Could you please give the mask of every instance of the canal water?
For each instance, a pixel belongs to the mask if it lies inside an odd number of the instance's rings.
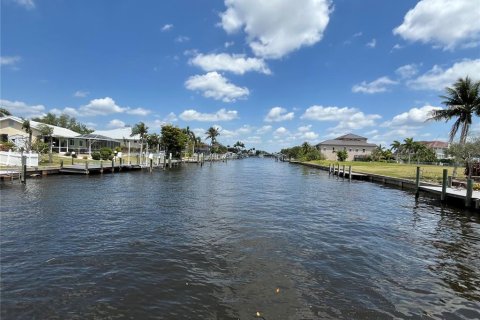
[[[480,319],[480,220],[477,215],[454,208],[441,208],[437,201],[421,198],[417,203],[412,193],[371,183],[337,179],[320,170],[263,159],[245,159],[223,163],[186,166],[165,171],[124,173],[93,176],[54,176],[28,180],[26,185],[4,182],[1,187],[1,319],[255,319],[257,311],[266,319]]]

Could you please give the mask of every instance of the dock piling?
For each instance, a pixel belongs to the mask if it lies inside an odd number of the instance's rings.
[[[150,159],[150,172],[154,171],[153,170],[153,159]]]
[[[420,167],[417,167],[416,170],[416,191],[415,195],[418,199],[419,196],[420,184]]]
[[[442,202],[446,201],[446,195],[448,180],[448,169],[443,169],[443,173],[442,186],[441,200]]]
[[[346,173],[345,168],[345,164],[343,164],[342,167],[342,176],[344,180],[345,178],[345,171]]]
[[[64,162],[62,159],[60,162],[60,168],[63,168],[64,164]]]
[[[100,173],[104,174],[103,173],[103,162],[101,159],[100,164]]]
[[[471,178],[467,179],[467,190],[466,194],[465,205],[466,207],[470,207],[472,199],[473,189],[473,179],[469,179]]]
[[[349,169],[349,180],[351,183],[352,177],[352,167],[350,164]]]
[[[450,189],[452,187],[453,177],[452,176],[448,176],[448,180],[447,184]]]
[[[21,168],[20,177],[21,183],[25,184],[26,182],[26,172],[27,164],[26,166],[27,161],[27,157],[22,155],[21,162]]]
[[[332,164],[329,164],[329,167],[328,172],[330,176],[331,174],[332,168],[331,170]]]

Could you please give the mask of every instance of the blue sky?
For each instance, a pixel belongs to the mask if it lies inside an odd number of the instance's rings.
[[[417,140],[447,140],[450,124],[425,122],[431,110],[442,107],[439,96],[445,86],[466,75],[478,79],[480,74],[480,0],[423,0],[419,1],[349,0],[265,0],[187,1],[1,0],[1,104],[16,115],[28,118],[49,112],[66,113],[100,131],[145,121],[151,132],[159,132],[162,124],[169,123],[183,127],[188,126],[201,136],[209,126],[218,126],[222,132],[218,140],[227,145],[239,140],[251,147],[271,151],[305,142],[315,143],[350,132],[368,137],[371,142],[387,145],[394,141],[413,136]],[[479,121],[475,119],[472,133],[480,133]]]

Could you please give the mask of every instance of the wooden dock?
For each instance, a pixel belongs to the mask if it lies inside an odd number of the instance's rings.
[[[0,170],[0,179],[3,180],[9,180],[20,179],[20,171],[18,170],[12,169],[8,169],[6,170]]]
[[[135,165],[117,164],[113,166],[109,165],[110,166],[92,165],[79,164],[75,165],[71,165],[65,166],[59,169],[59,173],[64,174],[93,174],[110,173],[124,171],[140,170],[143,168],[139,165]]]
[[[467,196],[467,190],[465,189],[453,188],[446,187],[446,197],[449,198],[454,198],[459,199],[463,201],[465,201],[465,200]],[[442,186],[423,186],[423,185],[418,188],[422,191],[432,193],[437,195],[441,195],[442,193]],[[476,209],[480,209],[480,191],[473,191],[472,194],[471,200],[473,205]]]

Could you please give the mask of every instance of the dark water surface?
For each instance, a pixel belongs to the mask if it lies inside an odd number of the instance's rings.
[[[338,180],[319,170],[261,159],[248,159],[201,166],[192,165],[165,171],[112,174],[101,176],[56,176],[28,180],[27,186],[8,182],[1,185],[1,319],[254,319],[258,310],[267,320],[276,319],[480,319],[480,225],[478,216],[458,209],[441,208],[436,201],[422,198],[416,203],[412,193],[371,183]]]

